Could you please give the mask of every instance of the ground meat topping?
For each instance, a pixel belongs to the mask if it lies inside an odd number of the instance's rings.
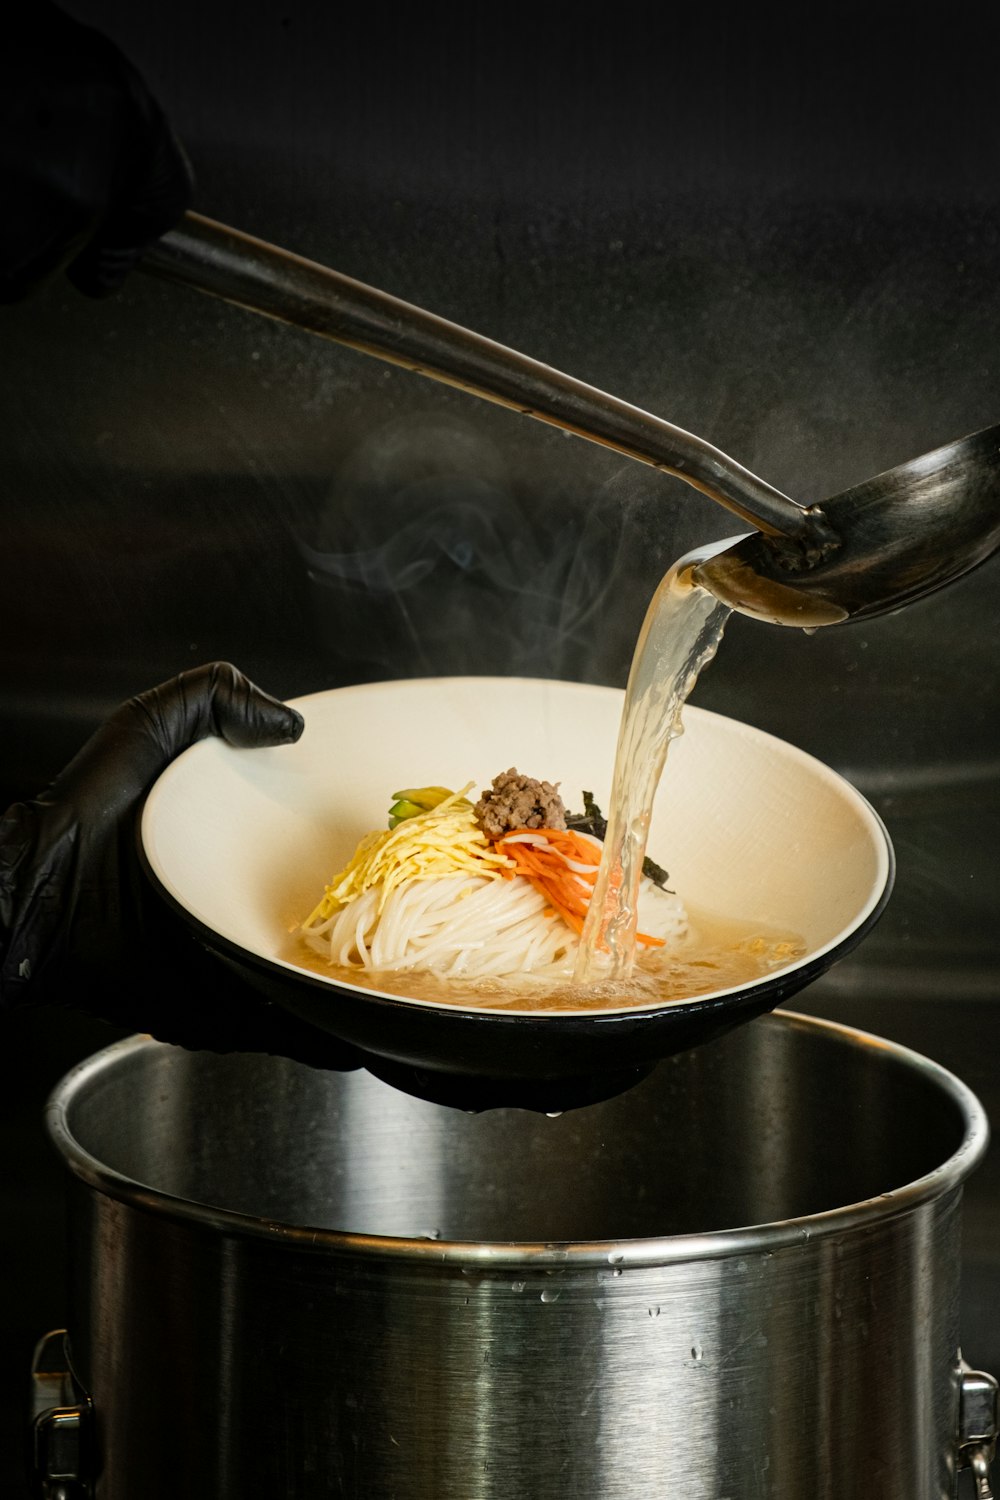
[[[558,786],[523,775],[513,767],[493,778],[492,787],[481,796],[474,809],[477,820],[488,838],[497,839],[514,830],[525,828],[548,828],[562,830],[566,829],[566,811],[558,790]]]

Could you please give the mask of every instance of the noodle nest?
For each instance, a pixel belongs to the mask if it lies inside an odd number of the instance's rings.
[[[345,867],[330,881],[320,902],[299,929],[308,946],[334,966],[390,973],[402,970],[425,971],[445,979],[496,979],[517,976],[562,979],[572,975],[580,938],[548,898],[482,830],[467,795],[472,782],[460,792],[447,795],[437,805],[386,830],[366,834]],[[643,926],[663,945],[684,934],[688,923],[680,899],[644,881],[639,903]],[[588,898],[594,867],[566,858],[567,878],[578,883]],[[514,837],[545,846],[545,829]],[[600,841],[587,834],[577,834],[600,851]]]

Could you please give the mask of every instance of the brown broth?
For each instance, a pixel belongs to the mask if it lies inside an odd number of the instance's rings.
[[[686,937],[672,942],[667,953],[640,957],[630,977],[623,981],[608,980],[585,986],[570,980],[517,979],[443,980],[425,972],[408,971],[387,973],[329,964],[299,937],[293,935],[278,956],[285,961],[344,985],[419,1000],[476,1009],[499,1009],[522,1012],[638,1008],[690,999],[712,991],[747,986],[803,957],[807,948],[801,937],[792,933],[689,911],[689,929]]]

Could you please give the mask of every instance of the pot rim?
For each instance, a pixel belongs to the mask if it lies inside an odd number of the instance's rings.
[[[732,1257],[739,1254],[771,1253],[867,1226],[907,1213],[960,1187],[985,1154],[990,1134],[986,1112],[974,1092],[950,1071],[912,1049],[846,1025],[782,1009],[751,1024],[776,1024],[836,1034],[850,1044],[888,1054],[932,1082],[956,1105],[965,1123],[959,1148],[931,1172],[881,1195],[807,1216],[695,1234],[634,1239],[558,1242],[500,1241],[485,1242],[376,1235],[284,1223],[194,1201],[135,1181],[97,1158],[80,1144],[69,1127],[69,1110],[79,1093],[117,1058],[165,1045],[146,1035],[128,1037],[83,1060],[64,1076],[50,1095],[45,1108],[45,1125],[56,1149],[74,1175],[91,1189],[132,1206],[231,1235],[261,1238],[300,1250],[407,1259],[433,1266],[448,1264],[475,1268],[479,1274],[516,1267],[526,1272],[613,1265],[622,1270]]]

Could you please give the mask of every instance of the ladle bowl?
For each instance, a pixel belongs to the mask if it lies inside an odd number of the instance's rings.
[[[827,555],[805,566],[798,546],[758,531],[744,538],[696,568],[694,577],[731,608],[764,621],[807,628],[868,618],[896,610],[958,578],[991,556],[1000,546],[1000,425],[964,437],[876,476],[822,502],[820,509],[840,542]]]
[[[445,678],[360,685],[297,699],[306,729],[296,745],[242,752],[211,738],[185,751],[161,776],[146,802],[141,825],[142,848],[152,882],[204,943],[269,998],[362,1052],[369,1070],[416,1095],[469,1109],[515,1104],[551,1112],[610,1097],[635,1083],[662,1058],[719,1036],[795,994],[856,945],[882,912],[893,881],[892,851],[882,823],[863,797],[834,771],[791,745],[735,720],[689,706],[684,709],[685,733],[673,744],[651,825],[648,847],[686,907],[693,928],[735,942],[788,933],[799,945],[758,978],[738,983],[708,980],[702,992],[651,1003],[597,1002],[562,1011],[534,992],[529,1010],[511,1010],[503,996],[446,1001],[444,985],[416,999],[384,975],[366,980],[310,963],[294,932],[367,831],[384,827],[392,791],[403,785],[483,786],[508,765],[559,783],[568,809],[580,808],[585,789],[606,809],[623,694],[618,690],[575,683],[507,678]]]
[[[964,574],[1000,547],[1000,428],[990,428],[900,465],[818,505],[802,506],[700,437],[498,343],[354,279],[203,216],[188,213],[180,225],[151,247],[139,264],[146,271],[401,366],[551,424],[682,479],[761,531],[703,573],[704,585],[740,611],[770,622],[814,627],[891,612]]]

